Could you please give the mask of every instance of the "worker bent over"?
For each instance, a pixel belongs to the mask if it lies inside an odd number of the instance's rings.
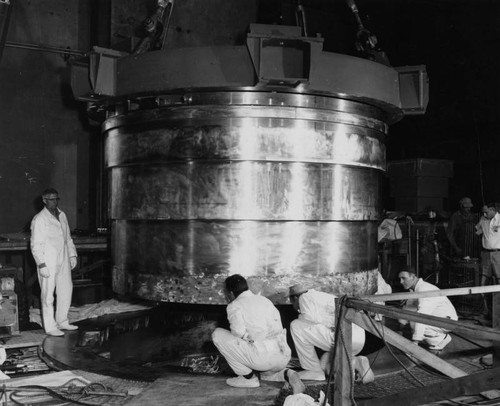
[[[232,275],[226,279],[225,284],[227,297],[230,302],[227,307],[227,314],[230,327],[230,331],[220,328],[216,328],[212,335],[213,342],[238,377],[226,379],[226,383],[230,386],[244,388],[253,388],[261,386],[259,380],[254,371],[261,371],[261,379],[280,381],[287,380],[292,386],[295,393],[302,392],[305,387],[300,380],[296,372],[285,369],[291,357],[291,350],[286,341],[286,331],[283,327],[280,315],[277,309],[270,300],[260,295],[256,295],[249,290],[246,279],[240,275]]]

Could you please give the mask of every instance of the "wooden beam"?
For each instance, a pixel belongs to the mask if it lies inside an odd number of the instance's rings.
[[[437,290],[421,292],[406,292],[378,295],[366,295],[358,297],[359,299],[368,300],[376,302],[381,302],[402,300],[409,299],[415,299],[427,297],[452,296],[468,295],[473,294],[500,292],[500,285],[488,285],[490,286],[466,287],[462,288],[446,289]]]
[[[500,329],[500,293],[494,293],[492,299],[492,328]],[[493,361],[493,367],[500,367],[500,342],[494,342]]]
[[[348,308],[346,312],[346,318],[366,330],[378,337],[382,338],[388,343],[419,360],[432,367],[451,378],[466,377],[467,373],[441,359],[388,328],[380,323],[373,320],[364,313],[356,312],[353,308]]]
[[[495,368],[476,373],[463,377],[437,383],[418,388],[413,388],[391,395],[372,399],[356,400],[357,406],[378,406],[397,405],[414,406],[426,404],[443,400],[456,398],[460,396],[475,395],[487,390],[498,388],[499,384],[500,368]]]
[[[403,319],[420,323],[439,327],[462,334],[472,339],[483,340],[500,341],[500,330],[492,328],[473,325],[465,325],[457,321],[425,314],[419,313],[415,311],[400,309],[383,305],[368,302],[358,299],[347,298],[346,302],[346,306],[359,310],[363,310],[384,315],[390,318],[397,319]]]
[[[349,364],[352,357],[352,323],[344,318],[337,322],[336,327],[341,329],[338,335],[338,341],[336,344],[336,349],[334,363],[334,388],[333,405],[347,405],[351,404],[351,383],[354,378],[350,373],[351,367]]]

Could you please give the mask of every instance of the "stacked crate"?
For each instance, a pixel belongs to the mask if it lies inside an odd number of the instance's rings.
[[[20,334],[19,325],[17,294],[15,292],[15,276],[17,269],[13,267],[0,267],[0,291],[1,295],[0,306],[0,337],[8,337]]]
[[[453,177],[453,162],[448,160],[441,160],[416,158],[416,159],[393,161],[388,163],[387,171],[390,183],[391,198],[394,198],[394,210],[409,213],[416,213],[423,212],[427,207],[431,207],[435,210],[439,211],[443,211],[445,204],[445,199],[447,199],[449,194],[449,179]]]

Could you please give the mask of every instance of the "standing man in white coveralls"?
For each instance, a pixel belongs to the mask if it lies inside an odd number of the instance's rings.
[[[41,289],[41,302],[43,323],[46,334],[53,336],[64,336],[63,330],[77,330],[77,326],[68,323],[68,313],[71,303],[73,285],[72,281],[71,270],[77,266],[77,252],[71,236],[70,229],[65,214],[58,207],[59,198],[58,193],[55,189],[47,189],[42,194],[42,199],[45,206],[33,219],[31,223],[31,250],[37,266],[38,279]],[[54,315],[54,291],[57,296],[56,310]]]
[[[255,388],[261,385],[255,372],[260,371],[262,380],[282,381],[286,380],[292,387],[294,393],[304,392],[305,387],[295,371],[285,369],[291,357],[291,350],[286,341],[286,331],[283,327],[279,312],[270,300],[260,295],[256,295],[248,289],[247,281],[243,276],[236,274],[227,278],[225,282],[226,294],[230,302],[227,307],[227,314],[230,327],[230,331],[222,328],[216,328],[212,335],[212,340],[231,368],[239,376],[225,380],[229,386],[241,388]]]
[[[448,330],[438,327],[412,322],[410,322],[412,333],[412,341],[416,344],[424,343],[431,352],[438,354],[452,340]],[[417,299],[417,312],[443,318],[447,318],[453,320],[459,320],[454,306],[446,296],[438,296],[436,297],[426,297]],[[440,290],[437,286],[431,284],[417,277],[415,273],[411,270],[399,272],[399,279],[403,288],[416,292],[422,292]],[[405,307],[409,310],[414,310],[415,306],[409,303]],[[408,321],[400,320],[401,325]]]
[[[326,374],[330,373],[330,353],[333,349],[335,336],[335,295],[310,289],[300,284],[296,284],[289,288],[289,298],[295,310],[299,312],[298,318],[291,323],[290,329],[300,363],[303,370],[298,372],[300,379],[322,381],[326,379]],[[356,356],[363,349],[365,342],[365,330],[353,323],[352,328],[352,365],[362,383],[369,383],[375,379],[368,360],[365,356]],[[325,351],[320,361],[316,352],[316,348]]]

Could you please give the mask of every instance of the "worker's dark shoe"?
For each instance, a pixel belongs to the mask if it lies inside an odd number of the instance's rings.
[[[366,384],[374,381],[374,374],[371,369],[369,361],[366,357],[362,356],[357,356],[354,361],[354,367],[355,371],[358,375],[356,380]]]
[[[242,376],[238,376],[234,378],[230,378],[226,380],[226,384],[233,387],[242,388],[256,388],[260,386],[259,380],[256,376],[252,376],[254,377],[248,379]]]
[[[439,344],[431,346],[428,347],[428,350],[432,352],[439,352],[445,348],[451,341],[452,339],[450,335],[448,334],[446,334],[442,341]]]
[[[288,368],[285,372],[285,378],[286,380],[292,388],[294,394],[303,393],[305,392],[306,387],[305,385],[300,378],[299,374],[295,371]]]
[[[64,336],[64,332],[58,329],[54,329],[56,330],[52,330],[46,333],[47,335],[59,337],[62,336]]]
[[[428,353],[429,352],[434,355],[440,357],[442,352],[442,350],[438,350],[428,349]]]
[[[78,328],[78,326],[67,323],[68,324],[63,324],[58,326],[59,329],[62,330],[77,330]]]

